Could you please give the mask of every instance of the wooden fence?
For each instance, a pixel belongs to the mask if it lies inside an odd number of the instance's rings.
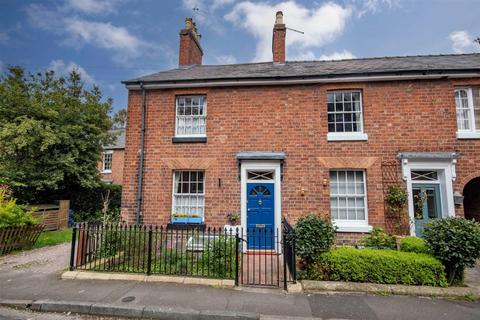
[[[9,227],[0,229],[0,255],[6,254],[14,250],[24,248],[33,245],[37,240],[40,234],[44,229],[45,226],[43,224],[34,225],[17,227]]]
[[[48,204],[34,205],[30,206],[38,209],[32,214],[39,219],[45,226],[45,231],[51,231],[66,228],[68,227],[68,222],[69,200],[60,200],[58,205],[54,204]]]

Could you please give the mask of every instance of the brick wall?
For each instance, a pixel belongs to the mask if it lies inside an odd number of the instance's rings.
[[[172,173],[174,169],[200,169],[206,171],[205,221],[208,225],[221,226],[226,223],[226,212],[240,212],[240,184],[235,154],[241,151],[282,151],[286,153],[282,186],[282,214],[294,224],[301,215],[316,212],[329,216],[329,193],[328,178],[330,168],[361,168],[367,171],[368,209],[369,223],[374,226],[389,227],[384,214],[384,186],[382,180],[382,163],[398,163],[396,156],[401,151],[460,152],[457,164],[457,180],[453,183],[454,191],[462,191],[465,184],[475,176],[480,176],[480,140],[456,140],[456,115],[454,97],[454,86],[472,83],[480,84],[480,80],[463,81],[439,80],[412,81],[252,87],[220,88],[171,89],[147,91],[147,104],[145,151],[145,168],[142,212],[144,222],[164,224],[170,221],[172,198]],[[363,93],[364,132],[368,134],[368,141],[327,142],[326,91],[338,89],[360,89]],[[206,94],[208,102],[207,144],[172,144],[175,120],[175,96],[181,94]],[[130,91],[127,124],[122,217],[129,222],[134,222],[140,125],[141,91]],[[457,214],[463,215],[463,207],[457,207]],[[323,185],[322,180],[327,178],[327,185]],[[219,188],[218,178],[223,182]]]
[[[112,156],[112,168],[111,173],[103,173],[102,171],[103,163],[101,162],[97,163],[97,167],[101,173],[102,179],[103,181],[110,182],[121,185],[123,184],[123,179],[124,159],[125,151],[122,149],[114,149]]]

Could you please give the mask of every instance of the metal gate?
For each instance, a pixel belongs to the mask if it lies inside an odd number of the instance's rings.
[[[286,290],[288,282],[296,282],[295,259],[295,241],[293,229],[284,218],[282,224],[282,228],[250,228],[240,230],[238,240],[240,243],[239,257],[240,265],[237,284],[247,286],[278,287],[282,285]]]

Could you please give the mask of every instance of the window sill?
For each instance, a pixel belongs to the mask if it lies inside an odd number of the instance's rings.
[[[480,132],[457,132],[457,139],[480,139]]]
[[[112,172],[112,170],[102,170],[101,173],[104,174],[111,174]]]
[[[369,225],[361,224],[357,225],[351,224],[345,224],[337,223],[333,222],[333,223],[337,228],[336,232],[344,232],[363,233],[367,233],[372,231],[373,227]]]
[[[172,137],[172,143],[206,143],[207,141],[207,137],[195,137],[191,136],[193,137]]]
[[[368,136],[367,134],[358,132],[359,133],[328,133],[327,136],[327,141],[366,141],[368,140]]]

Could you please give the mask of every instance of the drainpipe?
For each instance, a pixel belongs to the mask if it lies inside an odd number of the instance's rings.
[[[138,170],[138,184],[136,204],[136,225],[140,224],[142,212],[141,213],[142,201],[143,182],[144,160],[144,151],[145,129],[146,105],[146,91],[144,88],[144,83],[140,81],[140,87],[142,91],[141,110],[141,124],[140,147],[139,151],[140,155]]]

